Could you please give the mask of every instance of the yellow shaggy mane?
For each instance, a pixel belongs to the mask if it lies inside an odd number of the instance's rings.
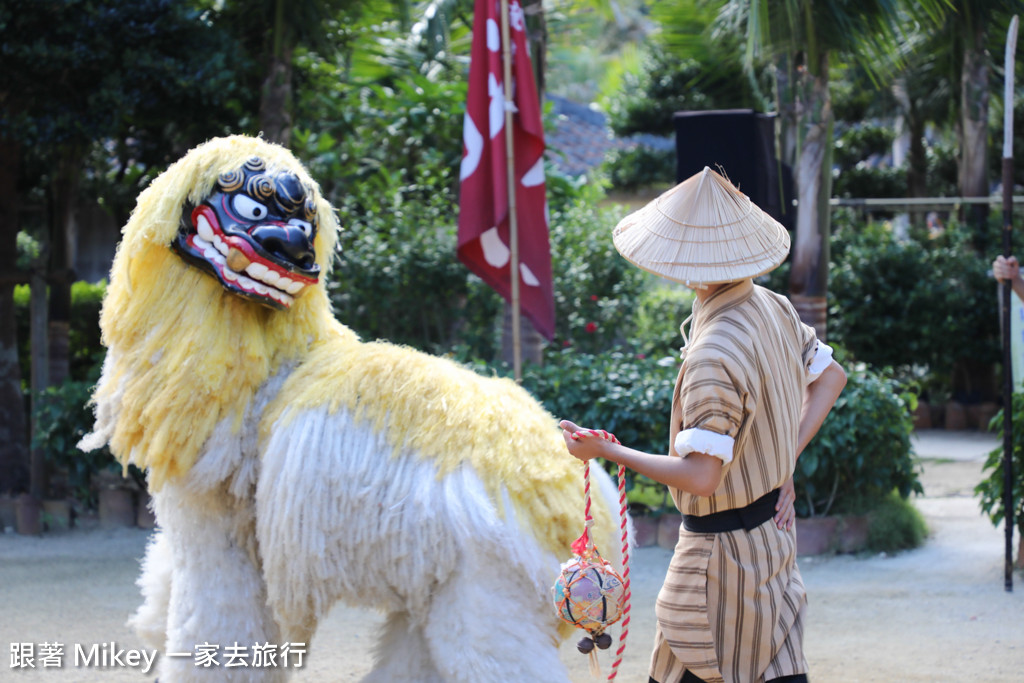
[[[213,140],[194,149],[164,172],[141,194],[118,247],[101,316],[103,342],[110,350],[104,377],[94,396],[95,402],[115,401],[120,409],[108,443],[120,462],[149,469],[149,485],[157,491],[167,479],[188,471],[214,427],[224,418],[233,418],[236,429],[256,389],[285,361],[302,355],[333,323],[323,280],[330,268],[337,237],[337,221],[317,185],[288,150],[255,138],[236,136]],[[184,202],[199,203],[213,192],[218,174],[238,168],[249,156],[261,156],[269,166],[290,170],[315,191],[319,229],[315,244],[322,282],[299,295],[290,311],[278,311],[254,304],[225,291],[215,278],[186,263],[169,248],[178,231]]]
[[[260,425],[260,440],[265,443],[271,430],[286,423],[301,411],[326,406],[331,414],[343,408],[384,435],[393,450],[408,450],[436,465],[441,478],[467,462],[480,477],[490,497],[503,516],[501,488],[505,488],[523,526],[530,529],[547,550],[562,557],[583,528],[582,465],[569,455],[555,420],[526,391],[509,379],[484,377],[449,360],[385,342],[363,343],[348,335],[339,334],[316,346],[290,377],[265,412]],[[599,538],[606,538],[612,520],[596,494],[594,512]]]

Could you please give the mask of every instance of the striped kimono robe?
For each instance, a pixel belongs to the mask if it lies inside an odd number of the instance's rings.
[[[694,450],[723,458],[723,479],[712,497],[700,497],[670,488],[676,507],[685,514],[702,515],[745,506],[783,484],[794,472],[799,421],[805,386],[831,362],[831,349],[818,342],[813,329],[801,323],[789,300],[747,280],[728,284],[703,302],[695,302],[691,335],[674,393],[670,434],[673,455],[683,457]],[[691,533],[680,527],[679,540],[656,606],[658,626],[649,675],[661,683],[677,683],[687,670],[708,682],[753,683],[808,671],[802,647],[802,627],[807,595],[796,563],[796,530],[779,530],[771,519],[754,529],[717,533]]]

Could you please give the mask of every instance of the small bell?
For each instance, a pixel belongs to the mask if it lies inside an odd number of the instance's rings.
[[[585,654],[589,654],[593,650],[595,646],[595,641],[588,637],[583,637],[577,644],[577,648],[580,653]]]
[[[594,641],[597,647],[603,650],[609,648],[612,644],[613,640],[611,635],[607,633],[602,633],[595,637]]]

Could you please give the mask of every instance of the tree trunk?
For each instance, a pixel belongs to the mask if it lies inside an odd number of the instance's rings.
[[[28,486],[28,450],[25,406],[21,385],[14,301],[14,286],[19,278],[16,270],[18,222],[17,217],[18,196],[17,185],[20,150],[18,144],[0,137],[0,493],[26,491]]]
[[[777,135],[777,151],[779,160],[791,168],[795,168],[799,149],[797,132],[799,120],[798,111],[799,106],[794,85],[794,77],[792,61],[789,55],[781,55],[775,63],[776,99],[779,125]]]
[[[783,216],[782,220],[786,227],[792,229],[795,224],[795,215],[799,212],[793,204],[794,196],[791,180],[797,165],[798,154],[800,147],[798,140],[799,121],[798,112],[799,103],[794,85],[794,70],[791,57],[787,55],[780,55],[775,61],[777,124],[775,140],[778,169],[778,190]]]
[[[960,117],[961,137],[959,176],[960,196],[969,197],[988,197],[989,193],[987,161],[988,143],[989,81],[989,69],[987,57],[984,47],[985,31],[978,27],[967,38],[968,43],[965,49],[961,79],[961,113]],[[969,225],[976,231],[975,246],[983,250],[988,245],[980,243],[977,234],[983,233],[989,210],[987,205],[969,205],[966,217]]]
[[[527,20],[527,32],[530,48],[531,58],[539,101],[543,104],[543,100],[545,88],[546,62],[546,55],[548,36],[543,4],[543,0],[525,0],[522,4]]]
[[[525,315],[520,315],[520,352],[522,360],[531,362],[540,365],[543,360],[543,350],[545,343],[543,336],[536,330],[530,320]],[[512,306],[506,301],[503,308],[502,342],[501,349],[501,359],[510,366],[514,366],[514,338],[512,328]]]
[[[290,145],[291,118],[288,107],[291,96],[291,86],[292,70],[289,56],[287,61],[274,59],[266,79],[263,84],[260,111],[260,126],[264,139],[286,146]]]
[[[927,157],[924,142],[925,126],[926,122],[910,93],[910,88],[905,77],[901,77],[893,87],[892,91],[901,111],[902,127],[908,140],[908,148],[906,160],[907,170],[907,187],[908,197],[917,198],[927,196]]]
[[[826,339],[826,304],[829,256],[830,220],[829,198],[831,193],[832,115],[828,85],[828,54],[823,52],[813,74],[811,69],[806,70],[801,77],[799,106],[801,142],[796,175],[796,189],[798,200],[798,208],[790,275],[790,296],[803,322],[814,327],[820,339]]]
[[[916,116],[911,119],[904,118],[909,128],[910,142],[907,171],[908,197],[915,198],[922,198],[927,196],[927,153],[924,143],[925,128],[924,121]]]
[[[48,381],[50,386],[62,384],[70,376],[70,357],[69,338],[71,311],[71,286],[74,279],[74,260],[77,231],[74,215],[79,186],[81,154],[74,148],[62,154],[50,190],[49,241],[50,260],[49,277],[49,319],[48,324],[49,358]]]
[[[293,45],[286,34],[287,28],[283,18],[284,8],[284,0],[276,0],[275,12],[274,42],[269,61],[267,74],[261,89],[260,118],[260,127],[264,138],[287,147],[290,142],[291,122],[290,107],[292,91],[292,65]]]
[[[51,364],[53,360],[52,349],[48,343],[50,333],[48,315],[47,283],[45,270],[39,264],[32,275],[31,281],[30,314],[31,367],[30,383],[32,414],[29,421],[31,435],[37,432],[36,416],[36,401],[50,384]],[[45,460],[42,450],[31,446],[30,451],[30,492],[34,498],[42,500],[46,486]]]

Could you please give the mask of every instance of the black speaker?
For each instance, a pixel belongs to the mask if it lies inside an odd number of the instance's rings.
[[[707,166],[723,174],[758,206],[791,230],[795,225],[795,208],[792,204],[794,194],[790,168],[779,163],[774,154],[774,135],[775,115],[758,113],[748,109],[732,110],[690,111],[676,112],[673,117],[676,136],[677,183],[687,179]]]

